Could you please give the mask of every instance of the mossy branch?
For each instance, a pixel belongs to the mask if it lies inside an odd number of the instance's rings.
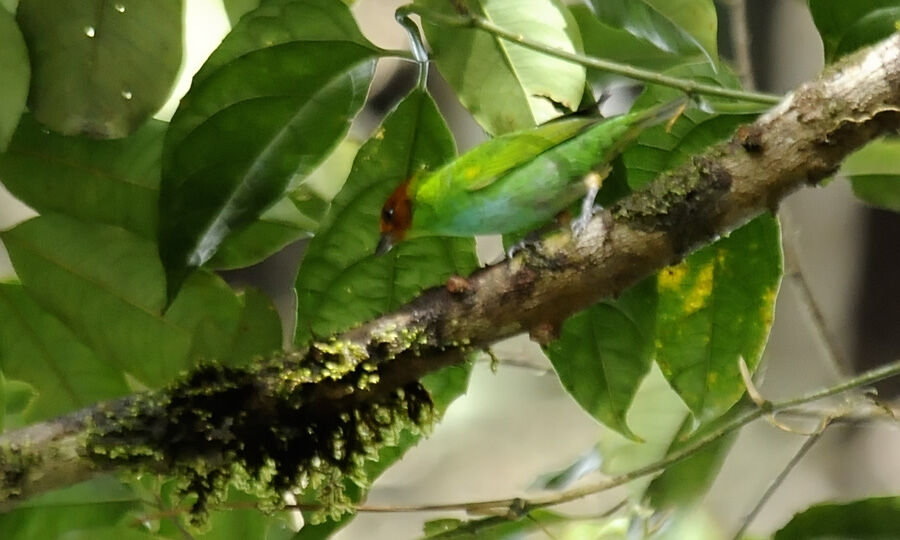
[[[274,499],[283,489],[304,486],[340,509],[341,501],[336,489],[347,478],[358,478],[362,463],[382,446],[392,444],[400,428],[417,428],[430,422],[430,399],[418,382],[423,375],[464,360],[467,352],[526,331],[539,340],[552,339],[565,317],[609,297],[777,205],[788,193],[833,174],[844,157],[867,141],[900,127],[900,35],[896,34],[879,44],[850,56],[799,88],[757,121],[739,129],[732,139],[714,146],[596,217],[577,238],[544,242],[510,260],[480,270],[454,286],[431,289],[400,309],[299,352],[279,354],[244,370],[204,365],[167,389],[110,402],[0,436],[0,504],[11,505],[36,494],[83,480],[100,471],[142,469],[182,476],[188,489],[201,495],[198,510],[221,494],[221,485],[236,475],[265,484]]]

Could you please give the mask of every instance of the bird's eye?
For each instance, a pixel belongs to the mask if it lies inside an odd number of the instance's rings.
[[[385,207],[382,211],[381,217],[384,222],[391,222],[393,218],[394,214],[394,208],[390,207]]]

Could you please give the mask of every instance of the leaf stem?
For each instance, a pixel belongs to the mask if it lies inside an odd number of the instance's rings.
[[[671,76],[656,72],[591,56],[569,52],[534,41],[522,35],[504,29],[482,17],[470,12],[457,15],[447,14],[417,5],[406,5],[397,10],[397,16],[415,14],[423,20],[452,27],[472,28],[484,31],[497,37],[541,53],[584,66],[625,76],[637,80],[678,89],[689,94],[700,94],[767,104],[776,104],[781,100],[781,96],[726,88]]]
[[[417,26],[407,14],[398,9],[395,15],[395,19],[406,31],[408,35],[413,59],[418,63],[418,70],[417,88],[424,91],[427,85],[429,62],[429,56],[427,50],[424,45],[421,34]]]

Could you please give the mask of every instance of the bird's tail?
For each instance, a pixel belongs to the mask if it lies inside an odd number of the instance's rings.
[[[677,120],[686,109],[690,101],[689,97],[685,95],[674,100],[656,105],[648,108],[633,112],[628,114],[631,118],[633,127],[640,131],[666,121],[667,123],[667,128]]]
[[[628,126],[619,138],[614,146],[610,148],[604,159],[610,161],[634,141],[644,130],[664,122],[668,122],[667,129],[678,119],[690,103],[690,99],[687,95],[682,97],[637,111],[630,112],[620,116],[609,119],[609,121],[619,121]]]

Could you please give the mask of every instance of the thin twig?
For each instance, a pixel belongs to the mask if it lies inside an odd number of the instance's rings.
[[[816,339],[825,351],[831,366],[836,370],[839,375],[843,375],[847,372],[849,365],[846,358],[843,354],[835,336],[830,330],[822,310],[813,293],[802,267],[797,238],[793,233],[794,227],[792,214],[787,207],[783,207],[780,212],[780,219],[787,234],[783,234],[783,247],[785,255],[787,271],[785,275],[791,280],[800,296],[800,302],[806,311],[813,326]]]
[[[730,32],[734,53],[735,68],[744,88],[754,89],[755,85],[750,47],[750,38],[747,17],[747,6],[745,0],[727,0],[729,11],[728,16]]]
[[[497,37],[541,53],[584,66],[620,75],[648,83],[657,84],[681,90],[686,93],[708,95],[766,104],[775,104],[782,100],[780,96],[727,88],[679,78],[600,58],[571,52],[556,48],[504,29],[484,18],[470,12],[460,15],[454,15],[443,13],[418,5],[407,5],[398,9],[398,15],[415,14],[428,21],[452,27],[472,28],[484,31]]]
[[[831,422],[831,418],[826,418],[822,422],[816,432],[812,433],[794,455],[772,482],[763,494],[754,507],[747,515],[733,538],[735,540],[739,540],[743,537],[746,530],[774,493],[781,485],[793,468],[798,464],[811,448],[821,437]]]

